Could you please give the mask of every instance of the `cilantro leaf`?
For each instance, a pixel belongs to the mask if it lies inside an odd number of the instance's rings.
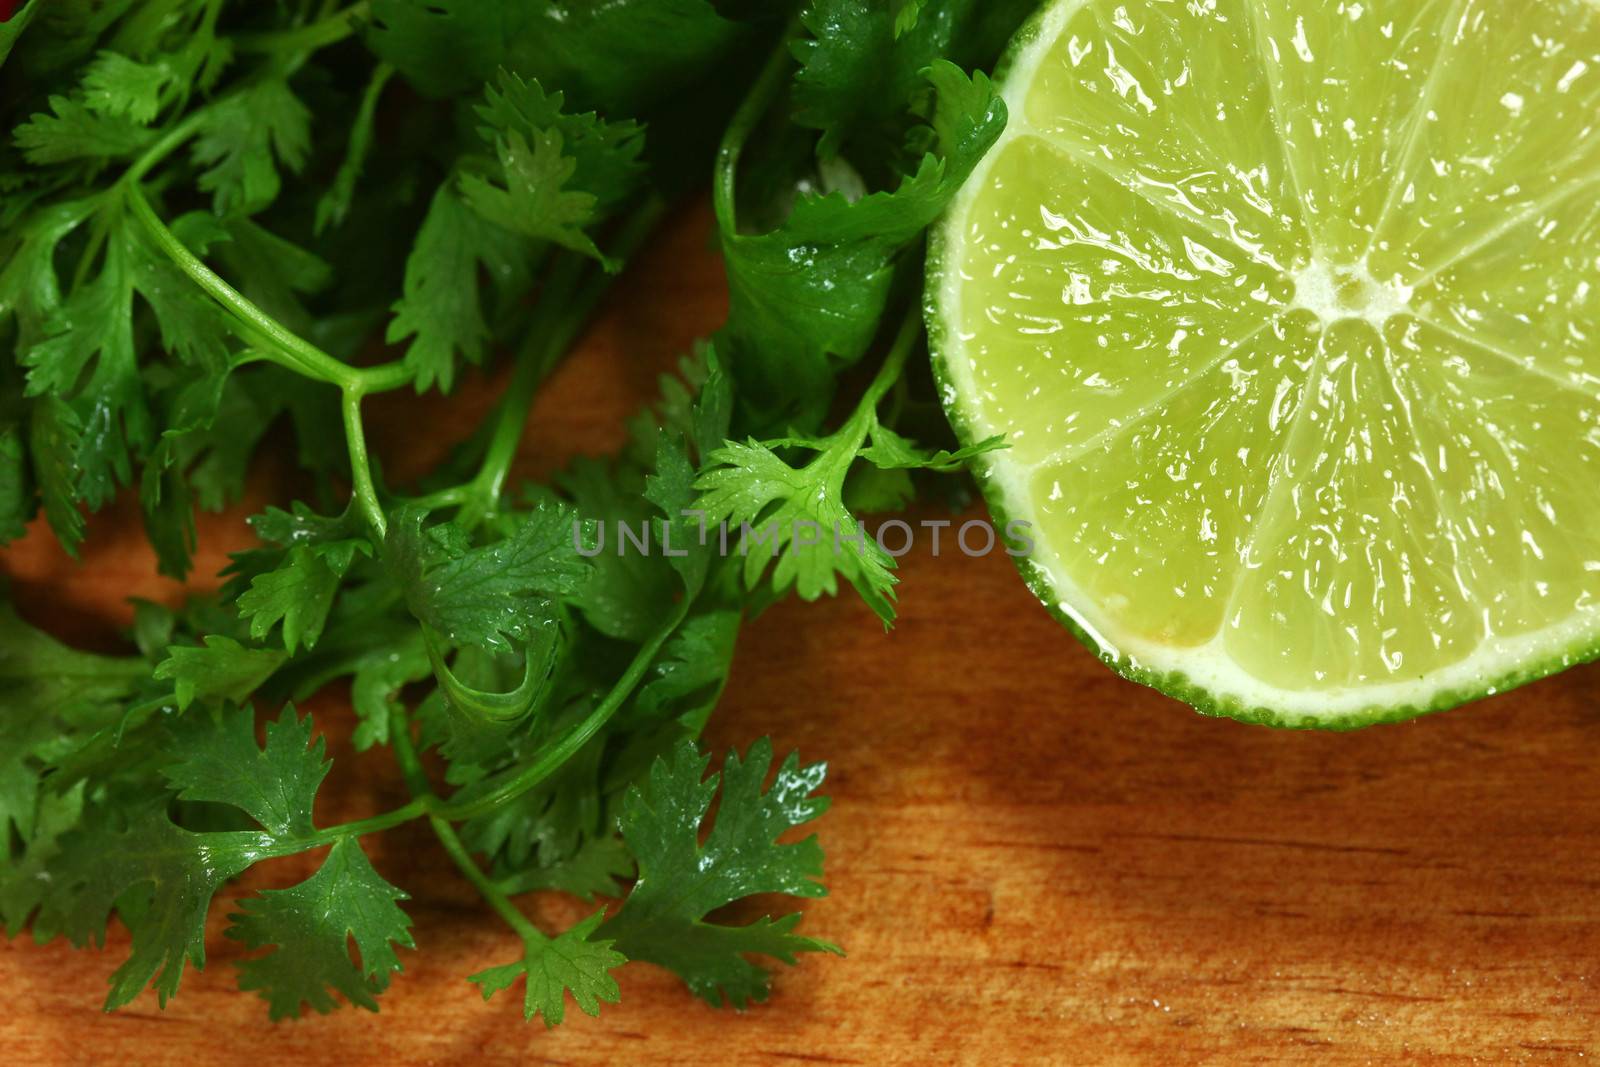
[[[129,958],[113,973],[105,1007],[108,1011],[131,1002],[147,985],[155,985],[161,1005],[177,991],[185,961],[199,969],[205,961],[204,922],[213,895],[223,882],[243,872],[259,857],[267,839],[255,832],[194,833],[175,826],[162,811],[148,809],[134,816],[123,830],[104,823],[68,836],[48,868],[53,891],[41,899],[34,921],[35,938],[45,942],[61,934],[77,945],[102,944],[112,907],[116,907],[133,935]]]
[[[24,352],[20,361],[29,368],[27,392],[31,395],[49,394],[73,401],[80,431],[71,458],[77,477],[72,494],[96,509],[109,501],[117,483],[126,483],[132,475],[126,439],[143,440],[149,433],[149,413],[139,377],[133,331],[134,255],[123,231],[108,241],[99,273],[76,289],[48,318],[48,336]]]
[[[592,194],[567,187],[576,169],[575,161],[563,155],[561,134],[555,129],[534,131],[531,141],[515,130],[496,142],[505,188],[474,174],[463,175],[460,190],[465,201],[482,217],[507,230],[535,239],[548,240],[598,259],[603,259],[598,248],[583,229],[597,220],[596,199]]]
[[[854,442],[842,433],[821,443],[819,453],[803,466],[793,467],[761,442],[730,443],[709,456],[712,466],[695,481],[708,525],[727,525],[741,555],[746,586],[754,588],[772,564],[772,585],[780,593],[792,588],[807,601],[837,593],[836,575],[842,574],[887,625],[894,618],[894,561],[848,510],[843,497],[844,481],[857,455]]]
[[[659,552],[619,551],[620,539],[650,531],[656,510],[645,496],[642,476],[628,464],[582,456],[558,477],[558,483],[571,499],[579,515],[597,530],[596,544],[585,548],[594,555],[590,561],[591,575],[575,602],[590,625],[608,636],[637,642],[645,640],[657,624],[660,605],[670,599],[679,581]]]
[[[821,896],[822,851],[814,835],[794,844],[777,844],[778,836],[823,814],[827,799],[813,795],[826,774],[824,764],[802,767],[793,753],[783,762],[769,791],[761,788],[772,762],[771,742],[764,739],[752,745],[745,760],[730,752],[722,773],[702,780],[709,761],[688,741],[652,766],[646,783],[627,792],[620,821],[623,837],[639,863],[639,879],[620,910],[599,929],[626,958],[650,961],[676,971],[696,994],[716,1006],[725,1000],[738,1009],[767,997],[769,977],[744,954],[764,954],[792,964],[798,952],[839,950],[829,943],[795,934],[799,914],[734,927],[706,922],[708,912],[754,894],[781,893],[804,897]],[[698,836],[721,778],[722,794],[715,820],[703,846]]]
[[[177,702],[180,708],[186,708],[196,700],[241,702],[267,679],[287,658],[285,652],[268,649],[247,648],[232,638],[221,635],[207,635],[202,646],[176,645],[169,649],[167,657],[155,669],[155,678],[173,682]]]
[[[302,640],[308,649],[315,645],[322,632],[350,557],[331,556],[305,544],[291,549],[275,569],[253,577],[248,590],[240,595],[237,606],[241,616],[250,618],[251,636],[259,640],[281,621],[284,647],[292,655]]]
[[[578,104],[607,113],[638,113],[716,69],[715,59],[751,37],[747,29],[721,16],[708,0],[616,0],[606,3],[510,5],[477,3],[472,0],[374,0],[368,42],[375,53],[395,66],[419,91],[436,96],[447,96],[489,81],[500,68],[567,88]]]
[[[386,340],[393,345],[412,338],[404,357],[420,393],[436,383],[445,392],[453,385],[456,356],[475,364],[482,361],[489,330],[483,316],[478,277],[480,264],[493,275],[514,271],[526,252],[524,239],[496,225],[466,205],[450,180],[436,191],[406,263],[402,297],[392,305],[395,316],[387,329]]]
[[[507,539],[469,550],[448,542],[453,526],[423,528],[425,513],[415,508],[402,509],[393,516],[384,548],[385,560],[413,615],[452,642],[509,652],[512,640],[526,638],[537,621],[548,616],[551,602],[579,593],[590,569],[574,547],[573,516],[566,508],[543,504],[527,514]]]
[[[527,81],[510,71],[500,70],[495,83],[485,86],[485,102],[474,109],[483,123],[478,132],[490,144],[515,132],[531,140],[544,130],[559,132],[561,152],[572,164],[571,183],[594,198],[597,213],[611,210],[636,190],[645,173],[640,157],[644,144],[644,128],[634,121],[605,121],[593,112],[576,113],[566,110],[562,92],[548,93],[536,79]]]
[[[336,1008],[335,992],[353,1004],[376,1012],[376,995],[387,988],[391,975],[402,968],[393,946],[413,948],[409,918],[397,904],[408,895],[383,879],[374,869],[355,838],[339,838],[315,875],[286,890],[266,890],[241,902],[241,912],[231,915],[233,924],[225,933],[251,950],[272,946],[270,954],[240,960],[240,988],[258,992],[268,1003],[272,1019],[297,1016],[305,1005],[322,1014]],[[359,964],[352,959],[347,944],[353,940],[360,955]]]
[[[310,114],[282,77],[269,77],[256,82],[204,112],[205,121],[193,147],[194,161],[205,169],[196,183],[202,191],[214,193],[214,209],[219,216],[238,211],[248,214],[261,210],[275,200],[281,187],[279,164],[297,174],[304,165],[309,151]]]
[[[162,90],[172,81],[175,73],[169,66],[161,62],[146,64],[112,51],[102,51],[88,67],[83,78],[84,102],[91,110],[110,117],[127,117],[140,125],[151,123],[160,107]]]
[[[313,743],[311,717],[300,718],[289,705],[276,721],[267,723],[264,746],[258,746],[255,739],[255,716],[248,708],[227,710],[213,723],[198,715],[199,724],[180,729],[171,750],[172,761],[161,770],[180,799],[228,804],[246,813],[277,839],[308,835],[312,829],[312,807],[315,795],[331,764],[324,758],[325,743],[319,736]]]
[[[705,725],[731,669],[735,644],[741,621],[738,611],[713,609],[688,617],[668,642],[621,721],[625,725],[656,720],[667,714],[675,715],[690,734],[697,735]]]
[[[160,803],[143,802],[122,822],[104,817],[63,836],[46,869],[53,890],[37,901],[34,934],[42,942],[62,934],[78,945],[103,942],[111,910],[116,909],[133,936],[130,956],[112,976],[107,1011],[131,1002],[145,986],[154,984],[162,1004],[177,991],[184,963],[204,967],[204,921],[213,895],[221,885],[279,847],[291,848],[311,831],[310,812],[313,795],[327,769],[320,740],[309,747],[310,725],[289,709],[268,728],[266,748],[257,749],[253,736],[253,714],[238,708],[214,720],[197,719],[180,730],[171,748],[172,761],[163,772],[184,798],[227,804],[253,817],[262,830],[196,833],[173,824]]]
[[[838,368],[855,363],[876,337],[903,254],[942,211],[1005,126],[1006,107],[988,79],[980,73],[970,78],[949,62],[939,61],[929,66],[925,77],[938,93],[931,124],[935,144],[897,188],[850,200],[839,194],[801,197],[783,225],[765,234],[723,231],[722,242],[728,270],[731,308],[722,343],[731,351],[741,384],[751,391],[767,422],[784,418],[813,423],[824,412]]]
[[[65,790],[44,790],[39,792],[31,829],[24,841],[20,854],[8,854],[4,865],[0,869],[0,918],[9,937],[19,934],[26,920],[38,910],[46,895],[53,890],[50,867],[60,853],[62,837],[78,827],[82,819],[87,782],[81,780]]]
[[[33,458],[34,473],[48,523],[59,541],[69,553],[74,555],[86,532],[86,522],[77,505],[79,500],[77,459],[82,439],[82,423],[69,405],[56,397],[44,397],[30,405],[29,448]]]
[[[875,423],[870,432],[871,443],[858,454],[882,470],[924,469],[945,472],[962,469],[967,462],[979,455],[1006,448],[1004,435],[996,435],[953,452],[945,449],[930,452],[885,426]]]
[[[36,503],[24,440],[24,427],[17,423],[6,425],[0,422],[0,546],[25,535],[27,525],[34,515]]]
[[[152,139],[152,131],[124,116],[109,116],[92,109],[80,100],[53,94],[49,99],[50,112],[38,112],[14,131],[15,142],[30,163],[41,166],[81,160],[100,162],[133,155]]]
[[[20,619],[10,604],[0,602],[0,690],[5,693],[4,711],[0,716],[0,860],[10,848],[10,828],[24,843],[33,836],[40,803],[39,784],[44,774],[80,745],[91,733],[113,724],[122,713],[124,703],[135,695],[146,668],[142,661],[94,655],[70,648]]]
[[[916,112],[923,106],[923,72],[937,60],[949,60],[962,67],[989,67],[1013,32],[1038,6],[1035,0],[903,0],[888,4],[862,4],[847,0],[809,0],[800,19],[808,32],[791,48],[802,65],[795,78],[793,100],[796,121],[824,132],[818,152],[826,156],[846,153],[864,170],[874,172],[915,162],[904,158]]]
[[[585,837],[575,851],[563,858],[544,864],[536,864],[521,868],[501,878],[499,887],[509,895],[545,890],[565,892],[589,901],[598,896],[615,896],[618,892],[618,880],[633,877],[635,869],[632,858],[621,839],[610,833]]]
[[[468,978],[480,987],[484,1000],[524,979],[525,985],[523,1010],[525,1021],[537,1014],[542,1015],[548,1028],[563,1022],[566,996],[569,992],[579,1009],[591,1016],[598,1016],[600,1002],[617,1003],[621,994],[609,971],[627,962],[626,957],[612,949],[610,939],[591,940],[605,914],[601,910],[554,938],[541,941],[526,940],[523,960],[483,970]]]

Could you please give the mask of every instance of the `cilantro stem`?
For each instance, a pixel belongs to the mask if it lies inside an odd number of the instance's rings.
[[[518,910],[498,884],[488,877],[472,858],[449,821],[437,815],[429,815],[429,822],[437,838],[458,868],[496,912],[526,943],[536,944],[549,940],[531,921]]]
[[[579,298],[573,299],[584,264],[577,256],[569,254],[558,260],[540,296],[534,322],[516,359],[512,377],[499,403],[490,440],[478,472],[466,486],[458,521],[468,529],[497,513],[500,497],[524,432],[535,393],[560,354],[566,350],[607,287],[591,283]]]
[[[533,789],[561,767],[598,733],[632,693],[665,643],[687,616],[692,602],[689,597],[684,597],[666,621],[639,649],[623,673],[599,705],[574,728],[546,749],[517,775],[486,794],[458,804],[447,803],[435,809],[434,814],[452,821],[462,821],[492,812],[500,805]]]
[[[923,322],[920,307],[913,306],[907,313],[898,330],[882,365],[863,395],[861,408],[873,411],[887,393],[901,378],[906,361],[922,329]]]
[[[863,394],[850,418],[837,430],[830,440],[844,439],[847,446],[842,452],[853,460],[875,423],[877,407],[890,389],[901,379],[906,361],[922,330],[922,319],[920,309],[914,305],[903,319],[883,363]],[[843,471],[849,471],[847,463]]]
[[[341,41],[354,33],[358,23],[369,15],[369,0],[361,1],[310,24],[290,30],[252,34],[240,34],[233,39],[240,51],[257,52],[313,51]]]
[[[340,388],[342,395],[342,416],[351,463],[354,495],[367,521],[381,539],[386,532],[386,523],[373,481],[360,411],[360,400],[367,394],[397,388],[412,379],[412,371],[401,360],[366,368],[353,367],[333,357],[291,331],[237,291],[196,256],[176,237],[154,211],[136,180],[124,188],[124,201],[158,246],[183,272],[228,312],[245,333],[268,342],[262,355],[290,370]]]
[[[449,821],[430,810],[428,820],[435,835],[459,870],[501,917],[526,942],[538,943],[546,940],[545,935],[513,905],[503,890],[483,872],[471,855]],[[438,799],[426,777],[411,738],[409,721],[404,708],[397,704],[391,708],[391,733],[393,750],[407,784],[414,797],[413,803],[428,809],[437,808]]]
[[[283,854],[289,854],[334,843],[342,838],[356,837],[388,830],[428,814],[428,804],[422,800],[414,799],[402,807],[377,815],[318,830],[307,837],[298,839]]]
[[[124,197],[132,213],[144,226],[159,248],[195,283],[249,330],[271,342],[276,351],[267,353],[268,357],[294,371],[347,390],[363,386],[362,371],[334,358],[286,328],[274,318],[245,297],[212,270],[182,243],[156,214],[137,183],[133,182],[124,189]]]
[[[714,206],[720,230],[727,235],[736,233],[735,197],[737,165],[745,143],[765,114],[786,86],[789,71],[794,61],[788,45],[799,24],[795,19],[785,30],[780,41],[727,126],[720,144],[715,167]]]
[[[361,414],[362,390],[358,387],[346,387],[342,392],[341,409],[352,474],[354,497],[367,522],[380,540],[386,536],[386,518],[377,494],[371,470]]]
[[[128,186],[134,186],[152,169],[199,131],[207,119],[208,108],[199,108],[172,127],[140,155],[123,174],[120,181]]]
[[[513,376],[501,400],[489,444],[478,472],[464,488],[463,510],[458,519],[467,528],[496,513],[503,488],[525,430],[534,394],[559,359],[572,345],[610,287],[613,275],[594,275],[580,289],[579,276],[589,263],[570,253],[557,262],[538,301],[540,310],[517,357]],[[652,196],[628,218],[618,236],[612,259],[626,263],[655,229],[665,212],[665,202]]]

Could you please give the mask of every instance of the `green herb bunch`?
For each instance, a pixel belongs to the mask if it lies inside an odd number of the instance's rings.
[[[39,512],[64,547],[75,551],[95,510],[133,490],[163,573],[184,578],[195,546],[194,511],[235,505],[257,452],[290,441],[313,491],[249,519],[260,544],[233,557],[222,592],[175,610],[140,602],[126,657],[72,650],[0,605],[0,915],[10,932],[99,944],[114,913],[131,933],[131,953],[111,978],[108,1010],[154,986],[162,1003],[204,959],[204,921],[217,888],[261,860],[324,849],[320,868],[302,883],[245,897],[227,932],[247,949],[238,978],[280,1017],[350,1003],[373,1009],[413,943],[402,892],[373,869],[361,837],[425,819],[456,866],[522,940],[522,954],[470,976],[487,997],[522,983],[525,1016],[560,1023],[568,994],[588,1014],[618,995],[612,972],[630,959],[667,966],[707,1001],[742,1006],[767,995],[768,975],[751,959],[838,949],[797,932],[799,913],[733,926],[707,916],[752,894],[821,895],[822,848],[788,833],[821,815],[823,770],[757,741],[711,776],[696,741],[723,688],[741,623],[782,594],[831,595],[842,576],[888,624],[893,618],[894,561],[861,532],[854,514],[903,507],[917,490],[911,472],[957,470],[967,455],[925,448],[943,425],[919,391],[921,238],[1005,124],[1005,108],[983,73],[1032,4],[989,0],[816,0],[802,8],[721,0],[269,0],[27,0],[0,24],[0,376],[0,541],[21,537]],[[512,485],[509,473],[532,398],[626,262],[669,208],[711,177],[731,296],[729,321],[670,377],[618,456],[577,462],[547,484]],[[496,413],[437,470],[409,485],[389,484],[367,444],[362,405],[380,392],[450,390],[464,365],[511,364]],[[389,747],[413,795],[401,808],[344,825],[317,826],[312,804],[331,763],[296,702],[329,685],[346,686],[359,720],[356,748]],[[531,924],[512,898],[542,889],[621,901],[554,935]],[[622,523],[670,541],[674,554],[595,552],[601,530]],[[776,524],[777,536],[725,555],[705,529]],[[796,519],[830,532],[815,546],[790,536]],[[836,526],[861,550],[835,551]]]

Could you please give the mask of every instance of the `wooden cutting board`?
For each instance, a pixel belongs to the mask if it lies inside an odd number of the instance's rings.
[[[305,862],[282,860],[224,891],[212,914],[209,963],[161,1013],[151,995],[113,1016],[98,1012],[106,977],[126,951],[120,935],[102,953],[13,941],[0,952],[0,1059],[25,1064],[653,1064],[1578,1063],[1600,1044],[1600,674],[1588,667],[1446,715],[1344,735],[1286,732],[1210,719],[1111,674],[1039,608],[1004,558],[932,557],[925,545],[904,562],[900,624],[888,635],[853,598],[782,605],[749,627],[708,740],[720,750],[770,733],[780,749],[828,761],[833,810],[820,822],[832,895],[806,905],[805,929],[844,945],[849,958],[809,958],[777,975],[772,1001],[741,1016],[707,1008],[664,971],[632,964],[621,973],[622,1003],[552,1030],[522,1023],[515,994],[485,1005],[464,975],[515,957],[515,940],[473,896],[422,827],[367,841],[381,873],[410,891],[417,944],[377,1015],[355,1011],[272,1025],[259,999],[236,991],[224,915],[238,895],[297,878]],[[572,454],[616,448],[623,419],[652,394],[655,375],[722,318],[725,298],[707,210],[687,210],[623,280],[607,312],[540,398],[525,444],[523,474],[544,475]],[[79,568],[38,533],[0,557],[27,615],[69,637],[104,647],[129,618],[128,595],[175,600],[178,586],[157,578],[129,507],[100,520]],[[428,465],[489,410],[497,382],[472,379],[447,401],[399,400],[379,413],[380,451],[397,476]],[[352,754],[344,695],[333,691],[312,703],[336,759],[318,819],[350,818],[397,804],[404,795],[385,753]],[[290,464],[268,460],[249,502],[202,527],[202,575],[250,540],[240,518],[270,498]],[[538,900],[535,917],[561,924],[580,914],[570,901]]]

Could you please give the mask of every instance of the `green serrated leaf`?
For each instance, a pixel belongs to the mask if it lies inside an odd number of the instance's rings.
[[[337,559],[331,561],[310,546],[301,545],[292,548],[276,568],[253,578],[249,589],[239,596],[237,606],[241,617],[249,618],[251,636],[260,641],[281,621],[283,646],[291,656],[303,641],[306,648],[314,647],[321,634],[340,584],[343,568],[336,569]],[[348,566],[349,556],[342,561]]]
[[[985,75],[967,76],[949,62],[932,63],[924,75],[938,95],[930,126],[935,144],[896,188],[851,200],[840,194],[801,197],[782,226],[763,234],[722,232],[731,301],[729,320],[718,345],[732,360],[742,386],[752,393],[745,401],[762,409],[763,422],[816,423],[825,412],[839,368],[855,363],[876,339],[901,259],[947,204],[1006,125],[1005,106]]]
[[[507,539],[456,554],[440,550],[438,530],[423,531],[424,513],[414,509],[401,510],[392,518],[384,550],[385,560],[413,615],[452,643],[479,646],[498,651],[509,651],[515,639],[526,639],[535,625],[549,616],[552,601],[574,597],[581,589],[590,570],[574,544],[573,516],[567,509],[543,504],[528,514]]]
[[[619,888],[619,880],[630,878],[636,873],[632,858],[621,839],[612,834],[586,837],[570,855],[545,865],[535,865],[521,868],[500,879],[500,888],[509,895],[548,890],[570,893],[587,901],[599,896],[616,896]]]
[[[768,976],[744,954],[764,954],[792,964],[800,951],[840,951],[832,944],[792,933],[801,916],[762,919],[746,926],[725,926],[705,921],[708,913],[741,898],[767,892],[806,897],[821,896],[822,851],[814,835],[792,844],[778,844],[778,836],[823,814],[828,800],[814,795],[826,772],[822,764],[802,767],[793,753],[783,762],[769,791],[761,788],[773,760],[770,740],[754,743],[744,761],[731,752],[721,775],[703,779],[709,761],[687,740],[669,757],[652,765],[646,784],[628,791],[620,821],[623,837],[639,863],[639,879],[620,910],[600,928],[627,958],[651,961],[676,971],[697,995],[717,1006],[725,1000],[738,1009],[767,996]],[[722,793],[714,823],[702,846],[698,838],[720,778]]]
[[[240,902],[241,912],[231,915],[233,924],[225,933],[251,950],[272,947],[268,954],[239,961],[240,989],[258,992],[268,1003],[272,1019],[299,1016],[306,1006],[322,1014],[337,1008],[336,992],[355,1006],[377,1011],[376,995],[387,988],[392,974],[402,969],[394,946],[413,948],[409,918],[397,904],[408,895],[383,879],[374,869],[355,838],[339,838],[316,874],[288,890],[265,890]],[[350,957],[349,942],[354,940],[360,963]]]
[[[954,452],[942,449],[935,451],[924,449],[887,427],[875,423],[870,432],[870,444],[859,452],[859,456],[883,470],[899,470],[922,469],[945,472],[963,469],[967,462],[978,455],[1007,448],[1004,435],[996,435]]]
[[[886,624],[893,621],[894,561],[862,527],[844,504],[844,480],[857,455],[847,439],[825,441],[822,451],[801,468],[789,465],[766,445],[753,441],[729,444],[710,455],[711,468],[698,477],[699,505],[711,526],[728,525],[730,541],[742,555],[745,584],[752,589],[772,567],[772,584],[780,593],[792,588],[805,600],[837,593],[836,575],[843,575]]]
[[[248,707],[227,709],[213,722],[200,715],[184,719],[170,750],[171,760],[161,771],[180,799],[228,804],[250,815],[265,831],[280,839],[305,836],[312,831],[312,807],[315,795],[331,764],[324,758],[325,742],[320,736],[313,742],[311,716],[298,717],[292,706],[286,706],[278,719],[267,723],[264,746],[256,745],[254,713]]]
[[[84,102],[91,110],[110,117],[126,117],[141,125],[148,124],[154,119],[160,106],[162,90],[172,81],[175,73],[165,62],[142,63],[112,51],[102,51],[88,67],[83,78]]]
[[[612,949],[610,939],[591,940],[605,915],[601,910],[553,939],[526,943],[523,960],[492,968],[468,977],[477,984],[486,1000],[524,979],[525,985],[523,1013],[526,1021],[541,1014],[548,1028],[563,1022],[566,996],[569,992],[579,1009],[591,1016],[598,1016],[600,1002],[617,1003],[621,994],[610,971],[628,961],[626,957]]]
[[[309,150],[311,115],[282,77],[268,77],[256,82],[207,110],[193,149],[195,162],[204,169],[197,182],[199,189],[213,194],[214,211],[221,216],[238,211],[249,215],[271,204],[281,188],[280,165],[296,174],[304,166]]]
[[[110,912],[116,907],[133,936],[129,958],[112,974],[105,1007],[108,1011],[130,1003],[147,985],[155,985],[161,1005],[177,991],[185,962],[201,969],[205,960],[204,918],[217,887],[250,867],[270,840],[255,832],[194,833],[178,827],[160,810],[148,809],[135,815],[123,829],[104,824],[66,836],[48,868],[52,890],[42,898],[33,924],[35,939],[45,941],[62,934],[78,946],[103,943]]]
[[[30,164],[44,166],[81,160],[100,162],[134,155],[152,139],[152,132],[126,116],[112,117],[93,110],[82,101],[59,95],[49,97],[50,112],[34,113],[28,122],[18,126],[14,132],[14,140]]]
[[[515,271],[527,255],[526,240],[492,223],[464,203],[451,180],[436,191],[405,266],[403,294],[393,306],[394,315],[385,337],[393,345],[412,338],[404,357],[420,393],[436,384],[447,393],[454,382],[456,358],[480,364],[490,332],[484,318],[479,283],[480,265],[493,275]]]
[[[483,124],[479,132],[490,145],[515,132],[530,141],[544,130],[559,132],[561,153],[572,161],[571,183],[594,197],[596,213],[605,214],[635,191],[645,173],[640,157],[644,144],[644,128],[632,121],[607,122],[592,112],[577,114],[564,110],[564,96],[561,92],[547,93],[537,80],[525,80],[512,72],[501,70],[495,83],[485,87],[485,102],[475,110]]]
[[[526,5],[483,4],[470,0],[374,0],[368,40],[375,53],[395,65],[422,93],[444,97],[487,82],[502,68],[568,89],[575,104],[607,114],[636,114],[671,98],[673,93],[719,69],[718,59],[754,37],[750,30],[721,16],[708,0],[612,0],[606,3]]]
[[[503,229],[537,240],[547,240],[605,262],[604,258],[585,228],[599,220],[596,196],[573,185],[576,162],[562,153],[563,140],[559,129],[541,129],[526,136],[514,130],[495,142],[503,187],[475,174],[462,175],[460,186],[462,198],[480,216]]]
[[[286,660],[287,654],[279,650],[246,648],[234,639],[219,635],[205,636],[203,646],[174,646],[168,650],[168,657],[154,669],[156,679],[173,681],[176,699],[180,708],[186,708],[196,700],[242,702]]]

